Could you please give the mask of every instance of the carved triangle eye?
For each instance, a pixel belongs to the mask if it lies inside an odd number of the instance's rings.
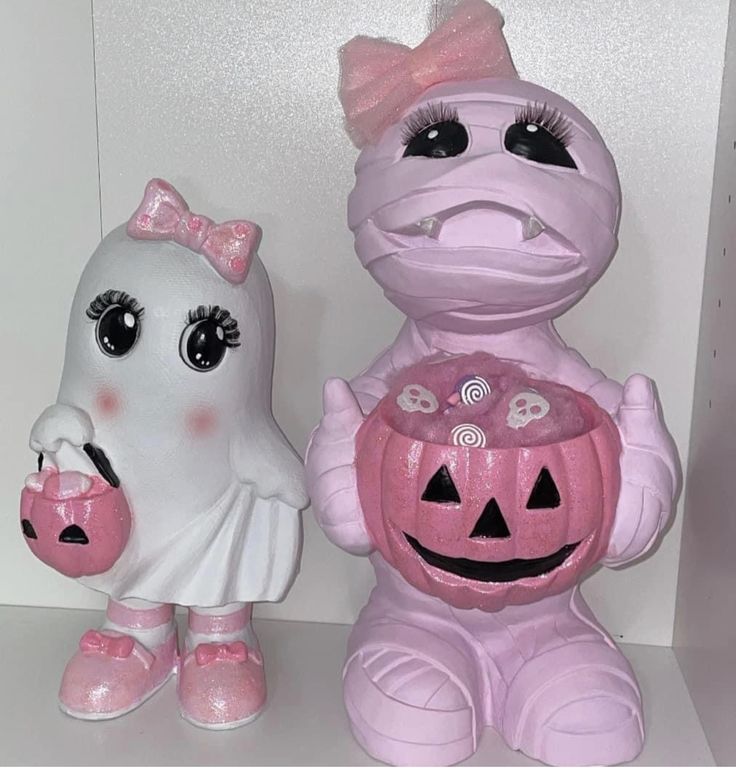
[[[444,504],[457,503],[461,502],[459,494],[446,465],[442,465],[430,479],[420,500],[431,502]]]
[[[528,500],[526,508],[530,510],[537,509],[546,509],[559,507],[561,502],[559,491],[548,469],[544,466],[540,471]]]

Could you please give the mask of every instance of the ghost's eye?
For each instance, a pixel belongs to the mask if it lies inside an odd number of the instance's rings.
[[[238,347],[240,335],[237,322],[228,311],[218,306],[207,306],[201,305],[194,310],[190,310],[187,317],[188,323],[182,334],[180,342],[180,354],[185,363],[191,368],[198,371],[214,370],[222,361],[228,348]]]
[[[529,104],[517,111],[515,122],[507,130],[504,137],[504,146],[508,152],[538,163],[576,169],[577,167],[567,148],[571,138],[572,131],[569,119],[560,112],[544,104]]]
[[[98,295],[90,304],[86,311],[87,316],[91,319],[96,321],[95,332],[96,341],[101,351],[109,357],[121,357],[129,353],[136,343],[140,335],[143,310],[136,299],[124,292],[110,289]]]
[[[421,156],[432,158],[445,158],[457,156],[467,149],[469,142],[467,130],[459,120],[457,110],[440,102],[421,107],[406,120],[403,131],[402,140],[406,147],[402,157]]]

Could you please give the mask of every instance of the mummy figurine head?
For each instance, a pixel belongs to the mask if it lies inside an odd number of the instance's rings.
[[[468,333],[505,331],[559,316],[580,299],[605,270],[616,249],[621,192],[614,162],[595,126],[570,102],[546,89],[518,78],[501,31],[502,20],[497,10],[481,0],[466,0],[416,48],[359,36],[342,48],[341,96],[349,132],[362,151],[356,165],[356,182],[348,203],[348,219],[359,258],[393,304],[410,318],[444,330]]]

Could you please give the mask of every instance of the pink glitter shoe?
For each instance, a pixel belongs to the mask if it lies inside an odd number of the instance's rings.
[[[262,656],[259,651],[248,648],[243,641],[229,643],[202,643],[184,657],[180,666],[178,688],[181,715],[186,721],[203,728],[219,730],[236,728],[253,721],[264,709],[266,698],[266,687]]]
[[[150,652],[131,636],[111,631],[88,630],[81,638],[78,651],[67,664],[62,680],[59,695],[59,705],[63,712],[78,719],[99,720],[116,718],[135,709],[160,689],[175,671],[178,659],[177,634],[174,629],[164,643]]]

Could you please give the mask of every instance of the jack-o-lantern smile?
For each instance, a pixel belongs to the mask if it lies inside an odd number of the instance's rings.
[[[580,542],[566,544],[549,555],[531,558],[515,558],[503,561],[480,560],[463,557],[453,557],[431,550],[407,532],[402,532],[406,540],[414,550],[428,565],[470,580],[491,583],[507,583],[525,578],[542,576],[559,567],[577,547]],[[511,534],[496,499],[492,498],[487,504],[469,535],[469,539],[507,539]],[[461,503],[461,499],[447,466],[443,464],[431,477],[422,496],[422,501],[435,504],[454,505]],[[561,503],[560,493],[548,469],[544,466],[539,473],[526,504],[526,509],[557,509]]]
[[[428,549],[413,537],[405,533],[406,540],[427,564],[439,569],[471,580],[489,583],[506,583],[525,578],[541,576],[552,571],[561,565],[577,547],[579,542],[566,545],[549,556],[530,559],[517,558],[501,562],[479,561],[466,558],[455,558],[440,554]]]

